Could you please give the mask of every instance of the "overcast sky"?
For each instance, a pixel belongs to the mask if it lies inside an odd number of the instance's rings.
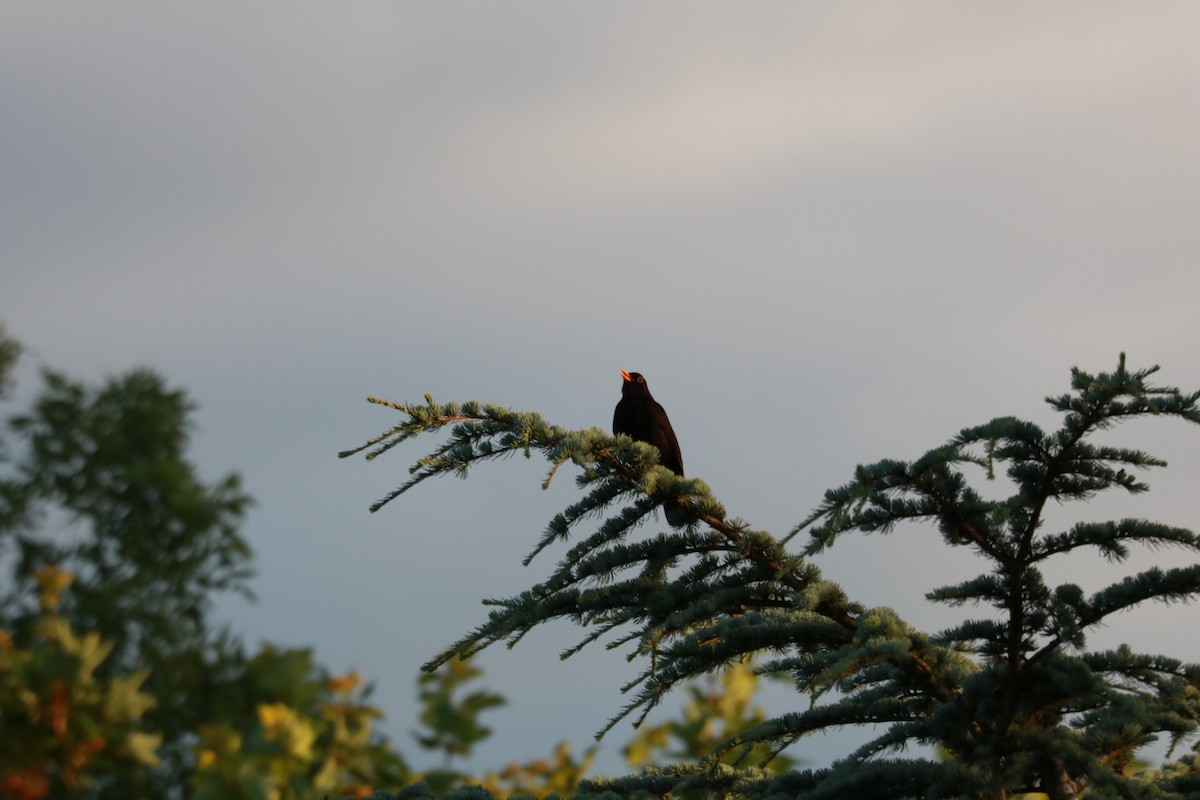
[[[259,501],[244,529],[257,551],[257,605],[223,602],[219,612],[249,641],[311,646],[333,670],[356,667],[377,682],[388,731],[417,766],[430,765],[411,742],[417,666],[485,617],[479,599],[515,593],[547,573],[556,554],[519,566],[551,515],[573,497],[569,474],[543,494],[540,463],[492,464],[467,481],[429,485],[373,516],[366,511],[433,442],[403,448],[373,465],[334,458],[393,422],[364,397],[477,399],[541,412],[558,425],[608,427],[624,369],[642,371],[673,419],[689,474],[706,479],[733,515],[784,533],[862,461],[915,457],[965,426],[1010,413],[1054,425],[1041,397],[1067,390],[1070,366],[1107,371],[1126,350],[1132,367],[1161,363],[1164,382],[1200,389],[1200,5],[1191,2],[629,3],[309,3],[6,3],[0,15],[0,319],[29,349],[24,392],[39,362],[91,379],[150,364],[199,402],[193,454],[209,478],[236,469]],[[489,685],[512,702],[488,719],[498,732],[472,763],[479,769],[546,754],[564,737],[581,750],[619,705],[629,666],[601,649],[560,664],[555,653],[580,635],[564,625],[483,657]],[[819,560],[826,574],[867,605],[886,605],[933,630],[956,618],[922,599],[926,589],[975,575],[978,565],[924,527],[847,540]],[[1200,529],[1200,432],[1166,420],[1115,434],[1169,459],[1147,495],[1063,510],[1061,519],[1135,515]],[[1124,615],[1092,639],[1200,660],[1194,608],[1149,608]],[[1085,559],[1056,573],[1093,589],[1132,567],[1182,562],[1169,550],[1116,569]],[[844,745],[820,737],[795,753],[809,765],[827,762]],[[606,739],[601,770],[619,771],[623,726]]]

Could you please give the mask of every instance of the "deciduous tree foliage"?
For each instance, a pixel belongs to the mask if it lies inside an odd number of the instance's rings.
[[[292,798],[300,800],[352,792],[368,795],[374,786],[400,783],[408,768],[372,725],[381,713],[365,702],[368,690],[356,676],[330,676],[306,650],[265,647],[251,657],[231,633],[210,623],[209,612],[216,592],[248,592],[250,549],[238,530],[249,500],[235,474],[207,483],[186,456],[193,403],[152,370],[135,370],[93,385],[44,369],[41,386],[29,408],[0,424],[0,562],[10,579],[0,584],[0,799],[87,798]],[[10,386],[21,348],[0,327],[0,400]]]
[[[186,458],[192,405],[183,391],[171,389],[157,373],[138,369],[93,387],[45,369],[42,389],[29,412],[10,418],[9,425],[24,448],[21,460],[4,484],[22,518],[7,534],[16,554],[14,591],[23,591],[40,565],[55,563],[76,575],[69,607],[64,610],[76,624],[101,633],[112,643],[114,668],[187,649],[207,633],[207,615],[214,593],[224,591],[248,592],[250,549],[237,528],[250,501],[233,473],[208,486]],[[49,519],[64,531],[59,537],[42,535]]]
[[[525,562],[554,545],[563,549],[556,566],[525,592],[495,601],[485,621],[425,665],[428,669],[502,641],[511,645],[539,624],[565,619],[584,630],[568,657],[599,639],[628,650],[644,669],[626,688],[632,698],[604,730],[627,715],[639,720],[671,690],[751,656],[766,653],[760,672],[788,676],[799,692],[795,706],[727,739],[695,763],[582,783],[579,796],[655,796],[700,791],[766,798],[1005,798],[1038,791],[1052,798],[1194,798],[1200,761],[1195,750],[1156,773],[1128,769],[1138,748],[1163,735],[1181,750],[1200,720],[1200,667],[1163,655],[1087,649],[1087,634],[1112,614],[1146,603],[1186,601],[1200,593],[1200,539],[1192,531],[1135,518],[1053,529],[1044,515],[1049,505],[1085,501],[1105,491],[1145,492],[1137,471],[1166,464],[1146,453],[1097,441],[1107,428],[1131,420],[1200,422],[1199,395],[1152,383],[1157,367],[1130,371],[1122,356],[1114,372],[1093,374],[1073,369],[1070,391],[1046,400],[1063,418],[1056,431],[1007,416],[968,429],[912,461],[886,460],[857,467],[850,482],[827,492],[821,506],[785,536],[776,537],[728,515],[701,479],[680,477],[659,466],[652,447],[599,429],[563,430],[537,415],[474,402],[409,404],[370,400],[401,415],[397,424],[357,449],[373,460],[416,436],[444,430],[446,439],[411,468],[409,479],[373,506],[376,510],[430,477],[466,474],[475,465],[516,453],[547,458],[550,479],[568,461],[576,467],[580,499],[552,519]],[[812,560],[848,533],[891,533],[901,521],[935,526],[947,547],[968,548],[980,558],[981,573],[929,591],[931,600],[986,609],[943,632],[919,632],[888,608],[864,608],[822,575]],[[774,753],[817,731],[865,725],[881,733],[828,768],[772,775],[753,766],[724,764],[727,755],[763,747]],[[1045,564],[1066,557],[1123,560],[1133,546],[1174,547],[1187,554],[1186,565],[1144,570],[1090,594],[1074,584],[1049,585]],[[678,510],[686,524],[660,533],[640,533],[666,502]],[[971,485],[1003,470],[1012,494],[993,501]],[[936,745],[944,759],[907,754],[910,744]],[[401,796],[422,796],[420,786]]]
[[[419,718],[422,729],[414,734],[418,744],[425,749],[440,754],[442,761],[440,768],[425,773],[421,778],[434,789],[441,791],[470,782],[470,777],[452,768],[453,760],[470,756],[475,745],[490,736],[492,730],[480,723],[479,717],[484,711],[501,706],[506,701],[501,696],[483,689],[474,689],[459,697],[459,690],[482,674],[482,670],[462,659],[451,658],[439,670],[423,673],[419,679],[419,697],[422,708]]]
[[[170,388],[158,373],[140,368],[91,386],[50,369],[41,369],[41,386],[27,411],[8,417],[0,475],[0,549],[11,577],[0,594],[0,622],[20,638],[28,638],[37,619],[35,577],[50,564],[74,576],[59,613],[77,630],[100,636],[111,651],[98,670],[101,677],[148,669],[145,688],[157,701],[142,718],[149,728],[163,734],[163,771],[135,770],[92,788],[96,796],[127,796],[134,786],[141,796],[181,796],[180,775],[189,765],[194,731],[212,709],[195,698],[214,692],[243,659],[232,638],[211,624],[207,616],[216,592],[248,593],[251,553],[238,528],[250,500],[233,473],[208,484],[187,458],[193,404],[182,390]],[[1,331],[3,377],[8,382],[20,348]]]
[[[79,796],[104,777],[124,768],[145,769],[158,765],[156,751],[162,738],[139,727],[139,718],[156,703],[154,698],[140,690],[147,672],[103,678],[96,674],[112,649],[96,632],[79,635],[57,611],[71,576],[49,566],[39,572],[41,610],[29,640],[23,647],[0,626],[0,798],[7,800],[40,800],[45,797]]]

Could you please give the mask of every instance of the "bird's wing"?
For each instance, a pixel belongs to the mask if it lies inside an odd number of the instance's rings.
[[[628,411],[625,407],[624,399],[617,404],[614,411],[612,428],[614,436],[624,433],[628,434],[630,430],[630,422],[628,419]]]
[[[681,476],[684,475],[681,451],[674,431],[664,409],[659,404],[655,418],[655,441],[659,443],[659,447],[662,464],[676,472]]]

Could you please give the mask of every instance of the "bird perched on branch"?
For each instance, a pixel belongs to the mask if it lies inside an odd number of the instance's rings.
[[[615,409],[613,421],[613,435],[625,434],[636,440],[655,446],[660,452],[660,464],[680,476],[684,475],[681,452],[674,432],[664,409],[651,395],[644,377],[639,373],[632,373],[622,370],[622,397]]]

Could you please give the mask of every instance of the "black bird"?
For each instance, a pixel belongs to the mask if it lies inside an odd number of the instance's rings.
[[[650,394],[645,378],[640,373],[632,373],[622,370],[622,397],[615,409],[613,421],[613,435],[625,434],[636,440],[655,446],[660,451],[660,464],[680,476],[684,475],[681,452],[674,432],[664,409]]]

